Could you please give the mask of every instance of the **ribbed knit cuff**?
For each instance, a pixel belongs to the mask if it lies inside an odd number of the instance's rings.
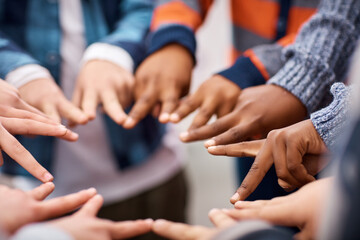
[[[170,25],[165,27],[164,27],[151,34],[150,39],[150,45],[148,49],[147,55],[149,55],[160,49],[165,46],[171,43],[176,43],[181,45],[189,51],[193,58],[196,63],[196,56],[195,58],[196,48],[196,41],[194,32],[190,28],[180,25]]]
[[[237,59],[237,60],[233,66],[225,70],[218,73],[220,75],[230,80],[236,84],[242,89],[244,89],[248,87],[260,85],[266,83],[265,79],[260,72],[248,57],[242,56]]]
[[[281,70],[267,82],[270,84],[274,84],[282,87],[290,92],[298,98],[306,107],[309,114],[317,110],[330,85],[335,81],[335,77],[333,73],[329,68],[329,66],[321,63],[322,61],[314,56],[306,53],[306,51],[300,49],[292,50],[293,46],[287,49],[287,57],[289,59]],[[296,57],[288,56],[296,52]]]
[[[334,98],[330,105],[316,112],[311,114],[310,118],[315,128],[325,143],[328,148],[332,147],[339,134],[346,124],[349,119],[349,106],[351,94],[351,90],[342,83],[334,83],[331,88],[331,93],[333,94]]]

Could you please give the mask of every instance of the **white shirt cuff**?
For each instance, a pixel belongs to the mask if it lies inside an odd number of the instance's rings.
[[[113,63],[119,66],[132,73],[134,70],[134,62],[132,58],[128,52],[121,48],[116,46],[104,43],[94,43],[87,48],[83,56],[82,63],[83,64],[91,60],[105,60]]]
[[[22,86],[31,81],[42,78],[49,78],[53,79],[49,71],[45,68],[39,65],[35,64],[29,64],[20,67],[10,72],[6,75],[5,80],[10,84],[17,88],[21,87]]]

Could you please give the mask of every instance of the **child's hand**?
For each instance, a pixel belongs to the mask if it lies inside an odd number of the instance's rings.
[[[197,109],[200,109],[189,128],[189,130],[198,128],[206,124],[213,115],[216,114],[218,118],[219,118],[231,112],[234,108],[237,102],[237,100],[240,94],[241,90],[237,85],[233,83],[229,80],[219,75],[215,75],[203,83],[195,93],[187,97],[181,102],[179,107],[170,115],[170,122],[176,123],[180,121],[188,115]]]
[[[107,61],[101,60],[93,60],[86,63],[81,70],[77,80],[76,88],[75,89],[73,99],[74,104],[82,109],[90,120],[96,118],[96,109],[99,104],[102,104],[104,111],[119,125],[123,124],[127,116],[123,110],[130,105],[133,99],[133,95],[134,79],[131,73],[117,65]]]
[[[92,198],[77,212],[70,216],[61,218],[53,221],[50,221],[49,224],[55,227],[63,230],[71,235],[75,240],[99,240],[122,239],[134,237],[150,231],[153,223],[153,220],[142,220],[118,222],[113,222],[108,220],[96,218],[96,216],[103,203],[103,198],[99,195],[97,195]]]
[[[159,121],[166,124],[169,120],[170,114],[175,110],[179,103],[181,97],[185,96],[188,92],[190,84],[192,70],[194,63],[190,53],[182,46],[175,44],[171,44],[166,46],[149,56],[139,67],[136,73],[135,84],[135,104],[132,108],[124,125],[125,128],[132,128],[149,113],[159,113]]]
[[[45,201],[43,201],[54,189],[54,183],[45,183],[34,189],[32,191],[26,192],[16,189],[11,189],[5,186],[0,185],[0,224],[3,229],[10,233],[13,233],[21,227],[27,224],[41,221],[60,216],[74,210],[86,202],[96,194],[96,189],[91,189],[85,190],[72,194]]]
[[[241,92],[234,110],[230,113],[213,123],[196,129],[190,130],[180,135],[181,141],[188,142],[214,137],[205,143],[206,147],[229,144],[244,141],[250,139],[255,136],[261,135],[265,135],[271,130],[287,126],[303,120],[306,116],[306,109],[302,103],[293,95],[284,89],[274,85],[264,85],[245,89]]]
[[[87,123],[88,119],[86,115],[69,101],[66,98],[59,87],[58,87],[53,79],[42,78],[44,79],[37,79],[27,83],[19,88],[20,97],[25,100],[29,104],[38,109],[55,121],[59,123],[61,122],[61,117],[62,117],[68,120],[79,124],[83,124]]]

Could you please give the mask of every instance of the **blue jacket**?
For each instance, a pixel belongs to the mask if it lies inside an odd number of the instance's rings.
[[[61,59],[60,53],[61,33],[59,18],[59,5],[57,0],[0,0],[0,77],[4,78],[10,72],[18,67],[28,64],[40,64],[49,70],[59,85],[59,79]],[[131,55],[136,66],[139,64],[145,55],[144,39],[148,32],[153,10],[153,0],[82,0],[83,13],[87,44],[89,45],[95,42],[102,42],[121,47]],[[111,145],[114,155],[118,161],[118,166],[122,169],[142,163],[160,144],[166,127],[161,125],[157,120],[149,116],[145,119],[132,130],[126,130],[116,124],[108,117],[104,116]],[[54,138],[41,136],[29,139],[23,136],[17,136],[20,141],[44,167],[51,170],[54,146]],[[13,161],[8,161],[2,170],[10,174],[18,174],[27,175],[27,172],[20,167]]]

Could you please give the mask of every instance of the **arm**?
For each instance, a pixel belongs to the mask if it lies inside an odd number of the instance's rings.
[[[306,106],[308,113],[314,112],[319,106],[320,102],[323,98],[331,84],[335,82],[335,79],[343,80],[345,76],[348,64],[348,61],[356,46],[360,31],[360,2],[348,0],[323,0],[319,7],[318,13],[313,16],[309,22],[304,25],[296,39],[295,44],[285,50],[285,56],[287,60],[285,66],[268,82],[283,87],[297,97]]]

